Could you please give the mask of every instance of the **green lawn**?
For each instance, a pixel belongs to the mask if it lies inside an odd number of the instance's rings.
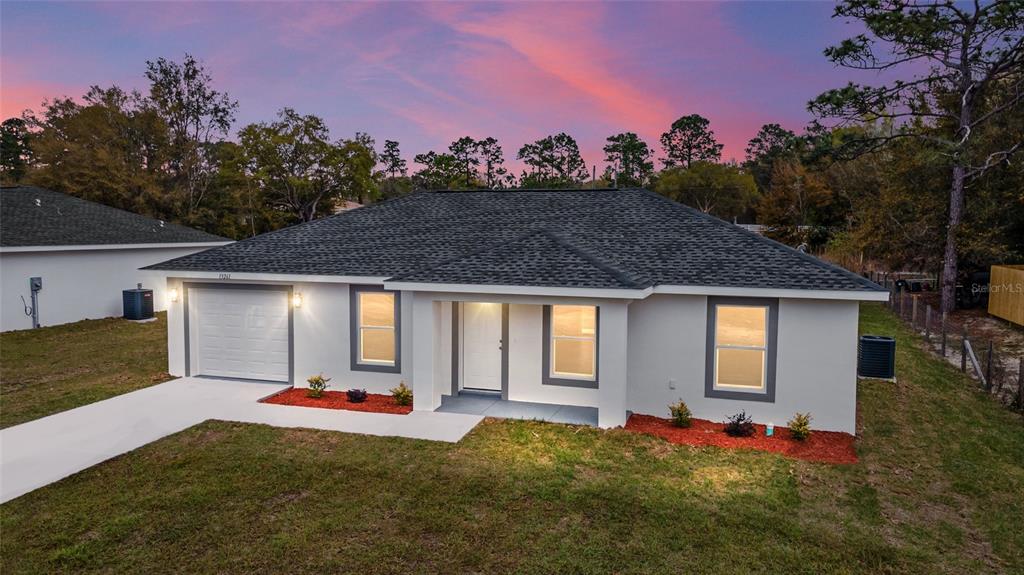
[[[689,573],[712,572],[829,573],[1021,573],[1024,569],[1024,429],[1020,418],[972,391],[960,374],[913,347],[909,335],[879,305],[864,306],[862,328],[870,333],[899,333],[898,384],[865,381],[860,387],[862,463],[850,467],[814,464],[761,453],[679,447],[631,433],[527,422],[487,421],[456,445],[209,421],[0,506],[0,569],[4,574],[70,572],[301,573]]]
[[[159,313],[155,322],[138,324],[122,319],[87,320],[65,325],[10,332],[0,334],[0,427],[7,427],[100,400],[167,380],[166,313]]]

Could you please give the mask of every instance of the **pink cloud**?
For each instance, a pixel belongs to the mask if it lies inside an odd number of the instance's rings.
[[[38,113],[42,111],[44,100],[51,100],[58,97],[72,97],[77,98],[87,90],[83,87],[75,87],[63,84],[39,82],[25,83],[21,82],[13,84],[4,81],[0,87],[0,118],[5,119],[16,117],[20,117],[25,110],[31,110]]]
[[[478,87],[491,92],[512,87],[513,92],[533,95],[532,107],[555,107],[567,100],[570,105],[587,104],[599,110],[616,124],[632,126],[635,130],[649,134],[664,128],[666,119],[672,117],[672,107],[667,100],[631,85],[612,69],[613,58],[608,39],[600,35],[606,6],[594,4],[514,4],[500,10],[470,13],[446,7],[432,11],[433,16],[460,33],[499,45],[507,50],[481,49],[464,63],[463,74],[471,76],[489,71],[500,74],[510,71],[515,74],[502,82],[484,82]],[[517,56],[522,60],[508,69],[509,58]],[[564,87],[576,93],[575,103]],[[522,61],[527,62],[534,70],[522,67]],[[555,94],[563,100],[554,99]]]

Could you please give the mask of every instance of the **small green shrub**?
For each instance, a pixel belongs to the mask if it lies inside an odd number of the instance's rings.
[[[810,413],[801,413],[797,412],[794,416],[787,424],[790,432],[790,436],[795,440],[800,441],[806,440],[811,434],[810,423],[812,418]]]
[[[390,390],[397,405],[404,406],[412,405],[413,399],[413,392],[402,380],[398,387],[393,388]]]
[[[308,387],[307,397],[318,398],[322,396],[324,390],[328,387],[328,383],[332,378],[325,378],[322,373],[307,379]]]
[[[746,414],[744,410],[728,418],[724,431],[729,435],[735,437],[748,437],[754,435],[756,431],[751,417]]]
[[[692,413],[684,401],[680,400],[678,402],[669,406],[670,411],[674,425],[683,428],[689,428],[692,423]]]

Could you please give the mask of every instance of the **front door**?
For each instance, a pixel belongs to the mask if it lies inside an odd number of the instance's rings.
[[[473,390],[501,391],[502,345],[502,303],[487,303],[467,302],[463,304],[462,325],[463,388]]]

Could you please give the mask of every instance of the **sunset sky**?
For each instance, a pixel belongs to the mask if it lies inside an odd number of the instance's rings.
[[[162,56],[178,60],[188,51],[205,63],[218,89],[225,90],[241,104],[233,132],[249,122],[270,120],[284,106],[325,118],[335,138],[368,131],[381,146],[385,138],[398,140],[406,157],[432,149],[441,150],[459,136],[497,137],[511,160],[521,144],[562,130],[577,138],[588,164],[603,166],[601,149],[608,134],[635,130],[653,146],[675,118],[692,112],[706,116],[724,147],[723,159],[742,159],[745,144],[763,123],[777,122],[798,132],[809,119],[805,102],[825,89],[842,85],[849,79],[870,83],[874,78],[834,68],[821,54],[826,46],[859,31],[854,24],[830,18],[833,6],[826,2],[545,4],[537,3],[426,4],[312,3],[0,3],[0,112],[5,119],[56,95],[80,96],[93,84],[145,88],[144,61]]]

